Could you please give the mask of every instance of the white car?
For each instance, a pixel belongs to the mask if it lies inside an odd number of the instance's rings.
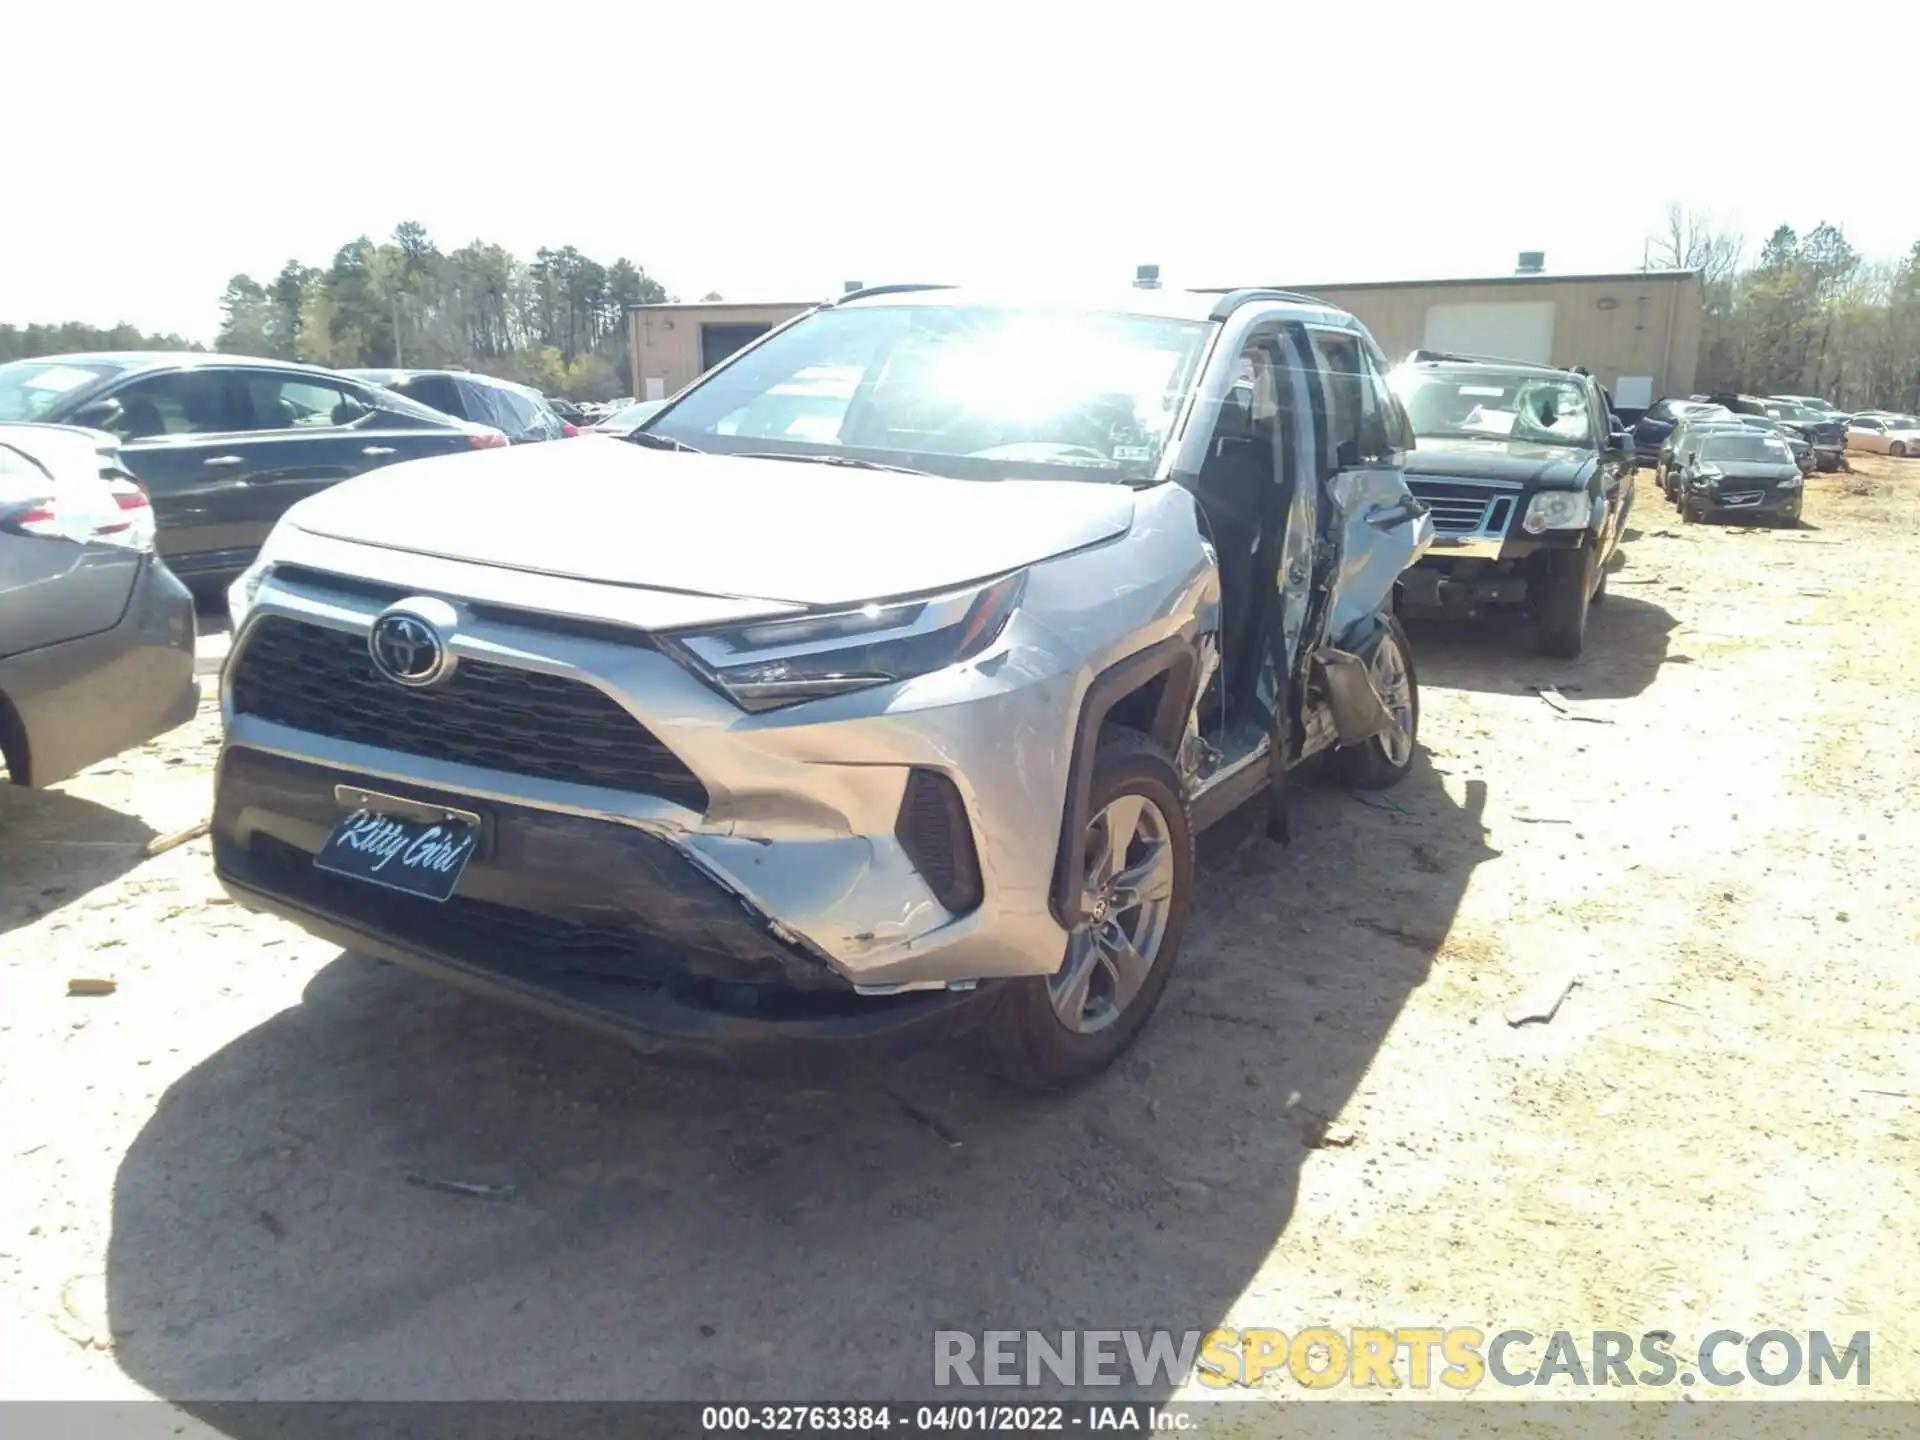
[[[1898,458],[1920,454],[1920,416],[1877,414],[1856,416],[1849,422],[1846,438],[1846,449],[1885,454]]]

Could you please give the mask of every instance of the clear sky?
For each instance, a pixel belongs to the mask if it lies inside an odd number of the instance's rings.
[[[116,321],[210,339],[226,279],[239,270],[265,278],[290,257],[321,265],[344,240],[417,218],[445,249],[482,237],[520,253],[571,243],[603,262],[625,253],[681,297],[810,299],[843,282],[1130,275],[1136,263],[1160,263],[1167,284],[1298,283],[1509,273],[1519,249],[1544,249],[1551,272],[1634,268],[1670,200],[1707,210],[1756,248],[1773,225],[1836,221],[1868,255],[1892,258],[1920,238],[1920,101],[1910,78],[1920,54],[1920,6],[1829,1],[1786,22],[1720,3],[1537,5],[1339,0],[1332,4],[921,3],[451,4],[177,3],[14,7],[4,23],[13,158],[0,199],[0,321]]]

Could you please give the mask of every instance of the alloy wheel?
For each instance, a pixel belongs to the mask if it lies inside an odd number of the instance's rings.
[[[1411,685],[1406,659],[1394,637],[1390,634],[1383,638],[1376,652],[1371,666],[1372,678],[1392,722],[1378,737],[1384,757],[1396,769],[1406,764],[1412,753],[1414,744],[1414,711]]]
[[[1171,917],[1176,862],[1167,817],[1153,800],[1133,793],[1115,798],[1091,819],[1085,837],[1086,866],[1083,881],[1080,921],[1072,927],[1062,969],[1047,982],[1055,1014],[1070,1031],[1094,1035],[1119,1020],[1150,977]]]

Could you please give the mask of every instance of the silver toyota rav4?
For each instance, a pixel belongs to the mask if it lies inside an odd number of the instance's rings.
[[[1391,785],[1413,765],[1419,702],[1411,653],[1392,612],[1397,578],[1431,543],[1430,521],[1401,479],[1409,432],[1372,338],[1351,316],[1287,291],[1128,292],[1024,304],[939,286],[857,291],[774,330],[683,391],[632,435],[409,462],[333,488],[293,508],[234,590],[214,833],[217,870],[232,896],[345,946],[616,1033],[641,1046],[731,1053],[966,1031],[984,1037],[1015,1079],[1050,1086],[1094,1073],[1129,1044],[1167,986],[1191,892],[1194,832],[1256,797],[1283,839],[1287,773],[1323,750],[1354,785]]]

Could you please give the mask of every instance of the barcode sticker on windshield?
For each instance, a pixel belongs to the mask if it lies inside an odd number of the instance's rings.
[[[1113,447],[1112,458],[1116,461],[1142,461],[1150,459],[1152,453],[1151,448],[1146,446],[1118,445]]]
[[[1459,394],[1472,396],[1499,397],[1506,393],[1502,387],[1472,386],[1462,385],[1459,389]]]

